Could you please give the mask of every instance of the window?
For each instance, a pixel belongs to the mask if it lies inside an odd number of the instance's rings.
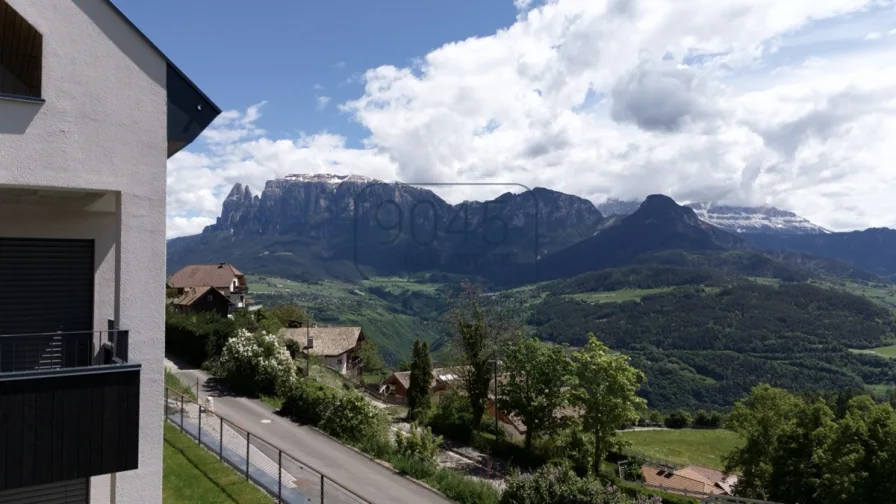
[[[208,302],[212,302],[213,300],[213,295],[210,294],[206,296],[206,298]]]
[[[0,0],[0,94],[40,98],[41,92],[42,55],[42,35],[4,0]]]

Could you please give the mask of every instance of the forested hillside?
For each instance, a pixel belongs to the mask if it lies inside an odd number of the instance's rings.
[[[704,284],[683,286],[645,295],[638,300],[599,303],[588,301],[587,293],[624,286],[625,271],[603,271],[544,286],[548,296],[535,306],[529,322],[540,338],[576,346],[583,344],[587,333],[592,331],[612,348],[633,354],[635,364],[647,373],[648,381],[642,392],[653,407],[662,409],[683,406],[692,408],[727,406],[762,381],[795,391],[862,387],[866,384],[891,384],[896,382],[896,367],[886,359],[849,350],[882,346],[896,338],[896,321],[891,310],[864,297],[805,283],[766,285],[743,279],[726,279],[719,274],[703,270],[659,269],[656,276],[639,277],[633,288],[654,288],[665,282],[668,287],[692,281]]]

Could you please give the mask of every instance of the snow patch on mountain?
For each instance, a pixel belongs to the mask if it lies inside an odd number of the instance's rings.
[[[829,231],[792,212],[765,205],[758,207],[751,207],[722,205],[710,202],[696,202],[684,205],[693,209],[700,219],[723,229],[739,233],[775,233],[798,234],[827,234]]]
[[[290,174],[283,177],[284,180],[299,182],[316,182],[337,185],[345,182],[364,183],[369,183],[384,182],[366,176],[353,174],[349,175],[325,174]]]
[[[808,234],[827,234],[829,231],[792,212],[769,206],[753,207],[724,205],[711,202],[694,202],[683,205],[692,208],[699,219],[724,230],[736,233]],[[641,203],[637,201],[621,200],[611,198],[602,203],[595,205],[604,216],[618,215],[623,216],[632,214],[640,207]]]

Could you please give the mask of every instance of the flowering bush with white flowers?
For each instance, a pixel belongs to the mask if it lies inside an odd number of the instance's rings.
[[[245,392],[257,394],[276,394],[289,389],[296,378],[296,367],[284,343],[278,336],[262,331],[253,333],[241,328],[236,336],[227,341],[219,360],[219,373],[233,387]]]

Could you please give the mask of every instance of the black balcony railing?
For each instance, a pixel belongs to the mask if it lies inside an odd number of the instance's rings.
[[[0,373],[12,373],[88,367],[96,366],[122,364],[127,362],[128,330],[110,330],[105,331],[55,332],[49,333],[0,335]]]
[[[140,388],[141,364],[128,361],[127,344],[129,332],[121,330],[0,335],[0,461],[0,493],[28,487],[132,470],[138,468],[140,414]]]

